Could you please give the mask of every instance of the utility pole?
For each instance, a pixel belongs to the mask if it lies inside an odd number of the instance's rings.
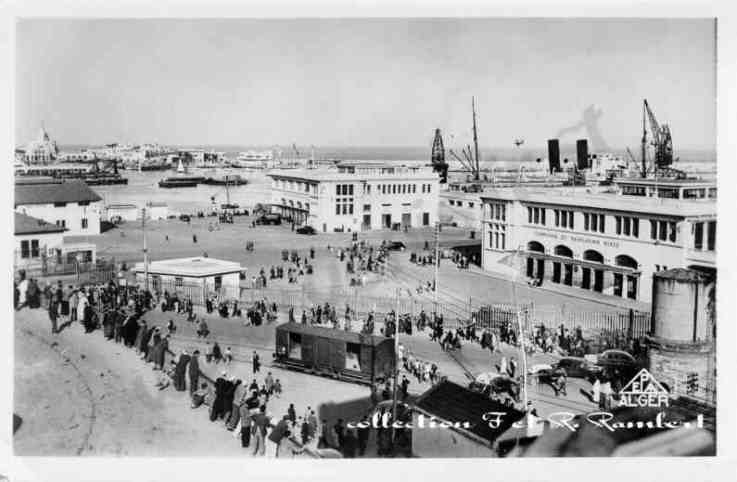
[[[394,447],[396,427],[394,426],[397,419],[397,400],[398,392],[397,387],[398,383],[399,363],[399,290],[397,287],[396,294],[395,327],[394,338],[395,364],[394,371],[392,416],[392,447]]]
[[[147,292],[149,288],[148,265],[148,258],[146,238],[145,224],[146,216],[146,210],[145,206],[142,210],[142,225],[143,239],[144,271],[144,288]]]
[[[479,182],[480,178],[479,152],[478,146],[477,131],[476,123],[475,100],[472,95],[472,101],[473,123],[473,136],[475,152],[475,159],[474,180]]]
[[[433,293],[434,297],[434,303],[435,319],[437,320],[439,314],[438,309],[438,296],[439,268],[440,261],[439,254],[439,237],[440,223],[438,219],[435,224],[435,268]]]
[[[512,283],[512,298],[516,309],[518,329],[519,335],[518,339],[520,343],[521,350],[522,370],[522,381],[523,403],[523,409],[526,413],[528,410],[527,373],[527,365],[525,345],[525,339],[521,317],[521,311],[518,302],[517,294],[518,268],[516,265]],[[515,257],[517,261],[520,259],[521,253],[518,245]]]

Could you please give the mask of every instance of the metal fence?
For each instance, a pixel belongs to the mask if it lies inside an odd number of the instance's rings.
[[[95,262],[85,262],[73,261],[69,262],[59,261],[53,258],[49,257],[39,259],[38,262],[32,263],[27,262],[15,264],[15,273],[24,272],[26,277],[39,278],[72,277],[76,282],[81,284],[88,283],[96,283],[107,282],[116,278],[117,271],[115,261],[100,259]]]

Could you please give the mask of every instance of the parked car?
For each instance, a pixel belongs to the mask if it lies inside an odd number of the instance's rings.
[[[297,228],[296,231],[298,234],[313,235],[317,234],[316,230],[311,226],[304,226]]]
[[[191,218],[189,215],[183,214],[179,216],[179,220],[185,222],[190,222]]]
[[[640,368],[639,364],[635,358],[630,354],[622,350],[610,349],[603,352],[598,356],[596,365],[599,366],[602,370],[612,374],[616,369],[624,381],[628,380],[635,375]]]
[[[268,213],[260,216],[255,221],[257,225],[281,225],[282,220],[281,215],[277,214]]]
[[[568,377],[590,380],[597,376],[601,375],[603,369],[599,366],[590,362],[584,358],[576,357],[564,357],[553,364],[553,370],[560,368],[564,369]]]
[[[399,241],[390,241],[386,243],[385,248],[388,250],[393,251],[391,250],[399,251],[403,251],[407,248],[406,247],[404,243]]]

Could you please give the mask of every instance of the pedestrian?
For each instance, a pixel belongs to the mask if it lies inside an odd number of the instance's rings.
[[[265,456],[265,442],[267,431],[271,424],[265,413],[266,407],[265,405],[261,405],[258,412],[253,417],[253,424],[254,446],[253,455]]]
[[[57,326],[58,308],[57,304],[53,299],[49,301],[48,313],[51,324],[51,333],[56,334],[58,330]]]
[[[296,423],[296,411],[294,406],[293,403],[290,403],[287,412],[288,419],[293,423]]]
[[[250,442],[252,431],[252,424],[253,420],[248,406],[246,403],[242,403],[240,407],[241,431],[240,430],[241,442],[242,448],[249,448]]]
[[[189,378],[190,394],[193,394],[197,387],[200,373],[199,372],[199,357],[200,353],[199,350],[195,350],[190,360],[189,359],[188,370]]]
[[[255,350],[253,353],[252,359],[253,371],[254,375],[260,372],[260,360],[258,355]]]
[[[598,407],[600,404],[600,397],[601,383],[598,377],[596,377],[594,384],[593,382],[592,391],[592,400]]]
[[[230,347],[227,347],[225,353],[224,357],[226,365],[230,365],[232,363],[233,359],[233,355]]]
[[[345,439],[345,427],[343,424],[343,419],[339,418],[335,425],[333,427],[333,432],[335,440],[337,447],[336,447],[339,451],[343,450]]]

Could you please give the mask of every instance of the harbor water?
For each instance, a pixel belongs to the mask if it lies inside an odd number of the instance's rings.
[[[102,197],[105,205],[123,203],[134,204],[141,208],[149,202],[159,202],[167,204],[170,214],[193,214],[199,211],[207,211],[227,202],[227,198],[225,186],[200,184],[195,187],[175,188],[159,188],[158,183],[164,178],[177,176],[174,170],[140,172],[132,170],[125,170],[120,173],[129,180],[127,185],[94,186],[94,190]],[[255,204],[271,202],[269,187],[270,181],[265,172],[255,170],[219,168],[215,169],[191,169],[187,175],[220,178],[225,175],[238,175],[248,180],[248,184],[228,187],[230,203],[237,204],[242,208],[251,209]]]

